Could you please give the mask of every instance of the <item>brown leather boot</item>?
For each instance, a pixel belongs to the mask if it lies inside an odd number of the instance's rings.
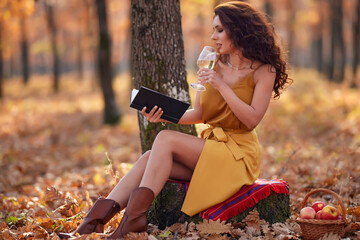
[[[146,214],[150,207],[155,197],[154,193],[151,189],[144,187],[139,187],[132,191],[123,217],[117,229],[106,239],[117,239],[121,238],[126,234],[130,232],[143,232],[147,230],[148,223],[147,220],[147,214]]]
[[[121,210],[120,205],[115,201],[110,199],[106,199],[101,196],[90,210],[86,216],[83,221],[74,232],[68,233],[59,233],[58,236],[62,238],[68,238],[75,237],[77,232],[79,235],[85,234],[89,234],[93,232],[102,233],[104,232],[104,225],[109,222],[112,217]]]

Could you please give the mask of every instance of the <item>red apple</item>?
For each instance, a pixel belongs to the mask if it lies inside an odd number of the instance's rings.
[[[305,207],[301,209],[300,214],[300,218],[305,219],[314,219],[316,213],[314,209],[311,207]]]
[[[322,210],[326,205],[324,202],[320,201],[316,201],[311,207],[317,212],[320,210]]]
[[[323,219],[327,219],[329,220],[333,219],[337,219],[339,215],[339,213],[337,209],[333,206],[329,205],[326,205],[322,210],[321,218]]]
[[[320,211],[316,212],[315,219],[321,219],[322,210],[318,210]]]

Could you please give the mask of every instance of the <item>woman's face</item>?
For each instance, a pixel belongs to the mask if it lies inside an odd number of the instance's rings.
[[[220,21],[219,16],[215,16],[214,20],[213,21],[213,33],[211,37],[211,39],[215,42],[217,50],[220,54],[230,54],[235,52],[237,50],[236,49],[232,43],[232,42],[229,37],[222,25]]]

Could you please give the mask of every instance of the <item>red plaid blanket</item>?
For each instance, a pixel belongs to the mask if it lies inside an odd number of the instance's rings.
[[[235,194],[231,197],[225,201],[203,211],[199,213],[199,216],[204,219],[211,219],[215,221],[219,219],[221,221],[225,221],[235,216],[249,208],[253,206],[261,200],[267,197],[273,193],[284,194],[289,194],[289,190],[288,183],[280,179],[267,180],[263,179],[257,179],[254,184],[250,185],[245,185]],[[180,183],[185,189],[186,192],[190,182],[182,182],[172,181],[170,182]]]

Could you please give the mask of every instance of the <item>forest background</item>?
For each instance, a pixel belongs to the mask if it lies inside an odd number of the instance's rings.
[[[130,74],[131,62],[131,0],[106,0],[108,27],[111,39],[111,67],[113,74],[112,87],[121,119],[117,124],[104,124],[104,100],[96,64],[99,28],[95,1],[47,0],[0,0],[0,207],[1,237],[16,239],[26,233],[30,236],[54,237],[57,231],[73,227],[77,219],[71,217],[86,210],[98,196],[107,194],[113,186],[131,167],[142,152],[136,111],[129,108],[130,91],[134,84]],[[360,106],[359,97],[360,75],[359,71],[360,37],[360,0],[260,0],[251,2],[254,6],[267,13],[275,28],[281,44],[287,53],[290,65],[290,77],[295,81],[278,100],[272,100],[269,110],[257,130],[262,147],[262,165],[261,178],[282,178],[289,182],[293,215],[298,212],[303,198],[310,189],[322,187],[333,190],[341,196],[353,223],[360,222]],[[203,45],[211,45],[213,7],[223,1],[207,0],[180,0],[187,78],[188,82],[196,81],[196,61]],[[194,98],[195,91],[189,89],[190,97]],[[199,132],[204,127],[200,124],[195,126]],[[353,225],[353,233],[359,230],[357,225]],[[58,220],[70,218],[66,222]]]

